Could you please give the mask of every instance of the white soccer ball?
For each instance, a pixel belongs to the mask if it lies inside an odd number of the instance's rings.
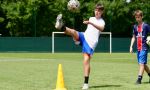
[[[68,9],[68,10],[72,11],[76,11],[79,10],[80,4],[78,0],[70,0],[67,5]]]
[[[150,36],[148,36],[146,42],[148,45],[149,47],[150,45]]]

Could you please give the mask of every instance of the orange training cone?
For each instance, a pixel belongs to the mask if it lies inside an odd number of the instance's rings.
[[[57,79],[56,88],[55,90],[67,90],[64,86],[64,80],[63,75],[62,66],[63,65],[59,64],[58,71]]]

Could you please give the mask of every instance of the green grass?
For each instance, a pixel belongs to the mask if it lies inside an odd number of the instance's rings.
[[[65,85],[65,87],[69,90],[81,90],[81,87],[83,83],[83,66],[82,61],[83,58],[81,53],[58,53],[54,54],[48,53],[0,53],[0,90],[52,90],[56,88],[57,72],[59,63],[62,64],[64,77]],[[89,84],[90,84],[90,89],[88,90],[149,90],[150,88],[150,84],[148,83],[148,79],[149,79],[146,73],[144,75],[143,80],[141,85],[135,85],[135,82],[137,77],[138,69],[138,65],[136,59],[136,54],[122,53],[115,53],[111,54],[105,53],[95,53],[91,61],[91,72]]]

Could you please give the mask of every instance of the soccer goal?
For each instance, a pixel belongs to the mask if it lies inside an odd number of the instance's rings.
[[[109,37],[109,44],[107,48],[109,48],[109,52],[111,55],[112,51],[112,33],[110,32],[101,32],[101,35],[99,36],[104,35],[109,35],[106,37]],[[52,53],[55,53],[55,41],[56,35],[64,34],[64,32],[52,32]],[[58,43],[61,45],[63,43]]]

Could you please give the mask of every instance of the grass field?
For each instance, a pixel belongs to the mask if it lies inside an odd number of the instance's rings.
[[[83,74],[82,57],[81,53],[58,53],[54,54],[48,53],[0,53],[0,90],[52,90],[56,88],[57,73],[58,65],[60,62],[62,64],[64,76],[65,86],[68,90],[81,90],[81,87],[83,83]],[[136,54],[122,53],[115,53],[111,54],[105,53],[95,53],[91,61],[91,74],[89,83],[90,85],[90,89],[88,90],[150,90],[150,84],[148,83],[148,79],[149,79],[146,73],[144,74],[143,81],[141,85],[135,85],[135,83],[137,76],[138,70],[138,66],[136,60]],[[150,67],[150,63],[149,61],[149,65]]]

